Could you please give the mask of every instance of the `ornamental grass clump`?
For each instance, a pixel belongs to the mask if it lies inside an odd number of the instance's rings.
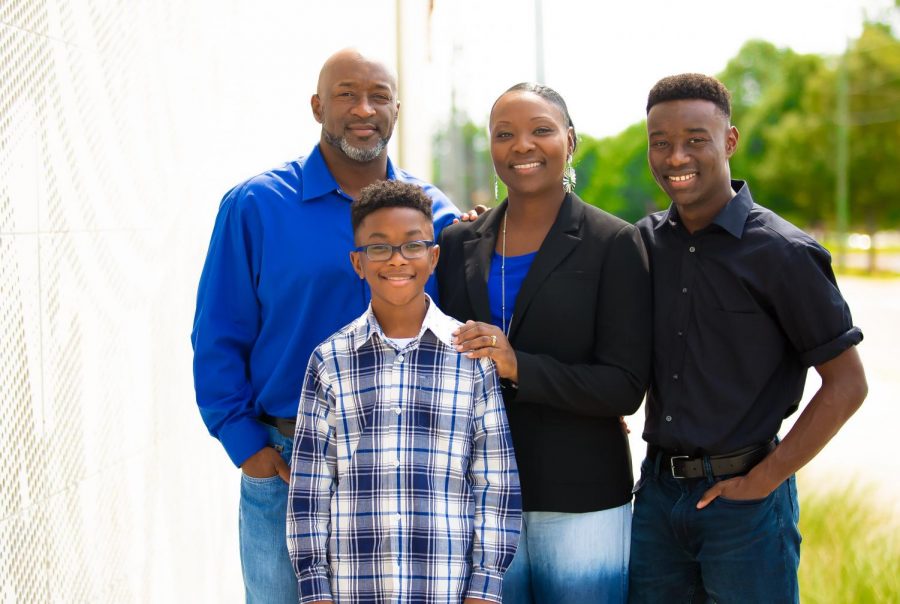
[[[801,601],[810,604],[841,603],[900,603],[900,524],[896,514],[890,512],[892,502],[885,504],[877,488],[853,483],[842,489],[816,490],[806,481],[800,489],[800,530],[803,537],[799,575]]]

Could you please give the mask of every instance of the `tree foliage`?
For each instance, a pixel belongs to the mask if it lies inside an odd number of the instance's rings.
[[[631,126],[618,135],[598,140],[582,134],[574,161],[578,178],[576,191],[584,200],[624,219],[633,222],[665,204],[665,197],[656,184],[648,168],[646,156],[647,144],[646,129],[644,121]]]
[[[822,210],[833,207],[834,182],[833,171],[828,169],[834,154],[828,151],[833,112],[823,103],[821,79],[826,68],[824,60],[817,55],[799,55],[788,49],[778,49],[768,42],[752,41],[747,43],[718,76],[733,93],[732,121],[740,132],[738,148],[731,161],[731,170],[733,178],[748,179],[757,201],[799,224],[812,224],[822,219]]]
[[[889,225],[895,228],[900,220],[900,110],[900,43],[885,25],[867,24],[860,38],[853,42],[846,56],[849,96],[849,161],[851,213],[851,224],[869,233]]]
[[[860,38],[852,42],[844,56],[828,59],[815,55],[799,55],[788,49],[778,49],[766,42],[756,41],[747,43],[719,76],[734,94],[733,122],[741,132],[738,150],[731,162],[733,176],[748,179],[758,201],[803,226],[834,227],[838,169],[839,124],[846,123],[848,148],[849,211],[850,227],[868,232],[896,226],[900,213],[900,178],[895,167],[900,165],[900,44],[885,25],[867,23]],[[841,94],[846,94],[847,113],[839,112]]]

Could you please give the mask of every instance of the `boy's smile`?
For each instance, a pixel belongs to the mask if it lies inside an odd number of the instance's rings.
[[[385,334],[391,337],[413,337],[418,334],[426,310],[424,288],[437,263],[439,252],[437,246],[429,246],[421,258],[406,258],[399,248],[391,250],[391,256],[385,260],[371,260],[365,251],[353,251],[350,256],[354,269],[361,278],[365,278],[372,292],[372,308]],[[356,230],[355,239],[358,246],[381,244],[399,246],[413,242],[433,240],[433,224],[420,210],[407,207],[387,207],[375,211],[365,217]]]

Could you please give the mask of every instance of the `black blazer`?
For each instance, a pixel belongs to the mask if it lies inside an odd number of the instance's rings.
[[[516,453],[525,511],[588,512],[620,506],[631,500],[632,470],[627,438],[618,418],[636,412],[648,386],[651,354],[651,289],[646,252],[637,228],[569,194],[562,203],[556,219],[539,250],[517,296],[508,336],[517,356],[519,380],[517,393],[505,388],[506,406]],[[506,201],[474,223],[459,223],[443,230],[439,241],[441,252],[437,272],[442,310],[462,321],[471,319],[491,323],[487,280],[501,222],[506,209]]]

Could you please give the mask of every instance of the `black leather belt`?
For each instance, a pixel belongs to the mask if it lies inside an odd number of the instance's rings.
[[[295,433],[296,420],[293,418],[283,418],[273,417],[266,414],[263,414],[258,417],[258,421],[274,427],[284,436],[293,440]]]
[[[706,476],[704,462],[708,460],[712,475],[716,477],[745,473],[751,469],[769,454],[778,445],[773,438],[766,444],[759,446],[752,446],[727,454],[708,456],[692,456],[673,454],[653,445],[648,445],[648,457],[654,459],[660,455],[660,471],[669,471],[674,478],[700,478]]]

